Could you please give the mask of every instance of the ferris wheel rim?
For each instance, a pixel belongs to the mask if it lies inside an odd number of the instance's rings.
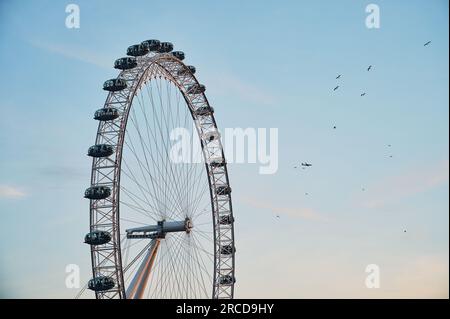
[[[168,68],[172,70],[187,69],[185,64],[171,54],[166,53],[160,54],[149,54],[136,58],[138,63],[139,71],[122,70],[116,79],[124,79],[131,74],[136,76],[133,80],[128,79],[131,83],[124,109],[125,111],[120,118],[119,133],[117,137],[113,183],[112,200],[113,209],[111,210],[113,225],[112,259],[116,266],[113,272],[117,285],[117,297],[126,298],[121,246],[120,237],[120,184],[123,149],[129,113],[138,90],[154,77],[148,72],[152,68],[156,68],[167,76],[166,80],[172,82],[181,93],[192,116],[202,148],[208,182],[212,211],[214,250],[214,269],[212,298],[233,298],[234,294],[235,253],[234,226],[234,221],[231,198],[231,189],[226,164],[222,168],[223,172],[222,184],[218,186],[210,176],[214,174],[210,165],[213,158],[210,153],[204,151],[205,146],[202,132],[206,131],[195,118],[195,106],[186,86],[181,84],[177,74],[173,74]],[[217,200],[218,194],[218,187],[227,187],[230,191],[226,193],[229,211],[229,215],[232,220],[227,231],[233,247],[231,256],[229,256],[227,272],[233,280],[225,285],[219,283],[221,258],[220,249],[216,238],[221,236],[221,228],[218,220],[219,212]],[[95,246],[91,246],[91,255],[92,271],[95,278],[101,265],[96,255],[98,252]],[[96,209],[95,200],[90,199],[90,230],[98,229],[98,224],[93,216]],[[110,107],[117,97],[116,95],[124,97],[122,91],[109,92],[103,108]],[[96,177],[96,158],[93,158],[91,176],[91,187],[101,185]],[[182,78],[187,83],[200,85],[196,77],[190,72]],[[96,145],[102,142],[102,131],[104,122],[100,121],[97,132]],[[215,139],[220,152],[220,158],[226,163],[225,155],[220,139]],[[196,94],[196,99],[200,96],[204,106],[211,107],[203,91],[201,94]],[[217,132],[217,126],[214,114],[210,113],[210,126]],[[103,298],[104,292],[96,292],[96,298]]]

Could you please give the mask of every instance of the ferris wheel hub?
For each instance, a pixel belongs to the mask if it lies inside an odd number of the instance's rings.
[[[166,233],[180,232],[184,232],[188,233],[192,230],[193,226],[191,219],[187,218],[185,220],[179,221],[165,221],[167,220],[158,221],[156,225],[151,225],[140,227],[128,229],[126,230],[127,238],[132,238],[137,239],[148,238],[152,239],[161,238],[165,238]]]

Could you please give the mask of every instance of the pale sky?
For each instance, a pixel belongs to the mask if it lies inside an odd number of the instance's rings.
[[[118,74],[111,66],[116,58],[124,56],[127,46],[152,38],[169,41],[186,54],[186,63],[196,66],[198,79],[207,86],[207,97],[215,109],[219,128],[279,128],[279,169],[275,175],[259,175],[258,164],[230,164],[229,168],[236,222],[236,298],[449,298],[449,146],[448,1],[221,1],[73,1],[80,6],[80,29],[65,28],[67,1],[0,1],[0,112],[0,296],[30,298],[72,298],[78,291],[65,288],[66,264],[79,264],[83,283],[91,277],[89,246],[81,243],[89,225],[89,207],[82,194],[89,183],[91,161],[86,155],[87,148],[94,142],[96,129],[92,113],[103,105],[106,95],[101,88],[103,81]],[[371,2],[380,7],[380,29],[367,29],[365,8]],[[371,264],[380,266],[380,289],[367,289],[365,267]],[[304,171],[292,167],[306,161],[314,165]]]

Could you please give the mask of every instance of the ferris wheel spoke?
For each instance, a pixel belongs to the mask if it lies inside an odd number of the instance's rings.
[[[189,284],[189,293],[192,298],[195,298],[196,283],[193,279],[192,269],[191,264],[191,251],[189,246],[189,242],[190,238],[183,244],[186,248],[186,252],[185,257],[186,262],[185,263],[186,271],[188,275],[186,279]]]
[[[142,148],[147,165],[147,171],[152,178],[153,176],[150,171],[150,166],[148,161],[147,154],[148,152],[148,154],[152,160],[153,168],[155,168],[155,165],[159,172],[161,170],[160,166],[156,162],[153,157],[151,148],[143,141],[142,134],[140,131],[139,124],[138,126],[137,120],[133,121],[133,122],[135,126],[138,131],[139,139],[141,140]],[[146,122],[147,133],[149,129],[148,122]],[[159,192],[160,190],[159,194],[161,198],[162,190],[160,187]],[[145,110],[145,109],[140,102],[139,104],[141,105],[141,109]],[[133,113],[134,117],[136,117],[135,113]],[[162,153],[158,150],[157,148],[158,153]],[[148,137],[148,132],[147,135]],[[153,182],[153,177],[152,180]]]
[[[158,279],[157,286],[161,287],[160,288],[161,297],[164,298],[165,295],[167,291],[166,286],[169,281],[169,277],[167,274],[171,273],[170,272],[168,261],[169,258],[172,253],[171,243],[172,239],[170,239],[166,241],[166,249],[167,253],[163,261],[163,266],[161,269],[160,276]]]
[[[142,185],[137,180],[132,174],[131,172],[129,173],[125,171],[124,172],[124,173],[130,180],[134,182],[146,199],[147,203],[148,202],[152,209],[153,209],[156,211],[160,212],[161,208],[158,207],[161,207],[157,204],[161,202],[160,201]],[[152,203],[154,204],[150,204],[150,202],[147,197],[147,196],[144,195],[145,194],[152,198],[153,199]]]
[[[197,232],[198,235],[203,237],[205,239],[209,241],[210,242],[212,242],[212,239],[207,236],[206,235],[201,233],[202,232]]]
[[[126,218],[120,217],[120,220],[124,221],[129,222],[140,225],[145,225],[145,226],[149,224],[147,223],[140,222],[133,220],[132,220],[128,218]],[[126,233],[125,234],[126,236]]]
[[[162,265],[164,264],[165,258],[169,252],[167,248],[167,241],[163,241],[161,245],[161,254],[158,255],[158,259],[155,264],[154,267],[154,276],[150,277],[149,288],[148,294],[147,292],[148,297],[152,297],[150,295],[151,288],[153,287],[153,283],[159,284],[158,283],[158,278],[160,277],[161,273]],[[157,290],[156,288],[155,291]]]
[[[198,218],[203,216],[207,214],[211,214],[212,206],[211,202],[209,200],[205,200],[205,201],[203,206],[196,206],[198,207],[191,218],[193,222],[197,220]],[[209,191],[208,189],[207,192]],[[210,223],[212,224],[211,221]]]
[[[134,126],[137,132],[142,150],[143,156],[145,160],[145,164],[144,166],[140,160],[139,161],[139,156],[137,155],[137,151],[133,144],[132,143],[133,148],[132,152],[136,155],[135,156],[138,161],[141,171],[142,175],[146,181],[146,175],[143,170],[144,169],[149,175],[153,183],[152,175],[150,172],[150,167],[147,156],[148,148],[145,142],[142,137],[138,123],[133,119],[137,116],[135,115],[134,108],[132,111],[131,122]],[[155,190],[154,184],[152,184],[154,189],[153,188],[154,192]],[[165,203],[163,200],[163,204],[165,208]],[[148,186],[148,182],[146,182],[147,184]]]
[[[126,293],[128,298],[133,299],[141,299],[144,295],[151,273],[153,265],[157,255],[160,244],[160,239],[152,239],[150,242],[150,246],[148,250],[132,280],[128,286]]]
[[[169,151],[165,141],[167,141],[167,137],[170,135],[165,114],[165,110],[169,106],[163,104],[162,97],[161,79],[160,77],[159,82],[160,85],[158,87],[158,81],[156,81],[156,85],[158,89],[159,98],[161,107],[160,106],[161,114],[161,125],[164,130],[160,128],[160,132],[165,153],[164,162],[165,177],[172,178],[174,173],[170,164],[170,160]],[[172,184],[172,180],[169,180],[168,183],[165,183],[165,188],[164,193],[167,193],[167,185],[172,185],[176,186],[178,184]],[[169,175],[168,164],[170,168],[170,173],[173,175]]]
[[[184,252],[182,242],[186,240],[185,236],[183,236],[182,240],[178,248],[178,252],[177,254],[178,258],[176,262],[176,266],[178,274],[177,282],[180,282],[179,286],[182,286],[179,289],[177,298],[183,298],[183,293],[185,293],[185,285],[184,283],[186,275],[185,271],[183,267],[184,263]]]
[[[202,220],[203,218],[207,218],[211,213],[211,211],[205,208],[206,209],[201,210],[197,210],[199,211],[192,217],[192,222],[196,224],[194,225],[197,225],[197,221],[198,219]],[[204,207],[208,207],[212,205],[209,203]],[[212,225],[212,223],[209,224]]]
[[[195,225],[196,229],[201,226],[212,226],[212,222],[211,221],[207,221],[209,222],[197,223]]]
[[[144,252],[149,248],[149,244],[145,245],[145,247],[138,252],[129,263],[127,259],[128,259],[130,252],[131,248],[136,246],[142,243],[142,240],[138,242],[130,243],[129,245],[124,248],[124,250],[126,254],[126,259],[124,264],[126,265],[123,269],[124,274],[130,274],[129,270],[135,265],[131,272],[132,274],[133,272],[137,266],[136,262],[142,257]],[[128,280],[131,275],[129,275],[126,279]]]
[[[188,292],[190,288],[192,291],[192,284],[189,279],[189,272],[188,272],[186,267],[185,266],[187,263],[187,252],[186,245],[184,244],[187,239],[187,236],[183,236],[178,243],[178,250],[177,254],[178,258],[177,268],[180,274],[179,279],[182,283],[183,288],[180,292],[180,298],[183,298],[183,291],[184,293],[184,298],[185,298],[189,297]]]
[[[198,261],[198,257],[192,240],[190,243],[190,248],[192,261],[193,269],[192,271],[194,276],[192,276],[196,279],[197,283],[197,293],[198,291],[201,296],[201,291],[202,287],[204,284],[203,276],[199,276],[200,265]]]
[[[196,194],[198,191],[200,183],[199,175],[193,176],[192,175],[190,171],[188,174],[188,179],[193,181],[197,181],[194,185],[194,182],[190,183],[188,187],[190,191],[189,196],[189,198],[187,206],[189,208],[187,208],[191,215],[193,212],[194,207],[194,203],[196,199]]]
[[[154,206],[149,203],[149,205],[151,205],[151,207],[162,214],[163,212],[168,210],[170,208],[165,207],[165,203],[161,202],[157,197],[153,195],[140,184],[135,177],[130,176],[131,174],[132,173],[129,174],[125,172],[125,175],[131,179],[139,188],[142,192],[144,192],[149,195],[152,199],[154,199],[153,203],[160,208],[157,208]]]
[[[161,275],[161,269],[163,269],[162,264],[163,266],[165,262],[165,258],[169,252],[168,247],[167,249],[168,241],[167,242],[166,240],[162,242],[161,249],[161,254],[158,255],[158,259],[155,264],[154,269],[154,274],[155,275],[150,278],[149,287],[149,291],[153,286],[153,283],[156,283],[156,290],[158,289],[159,279]],[[149,295],[150,294],[150,290],[147,294]],[[148,296],[151,297],[153,296]]]
[[[193,235],[192,237],[192,241],[190,244],[189,248],[195,248],[197,249],[206,255],[210,260],[211,261],[213,261],[214,254],[211,253],[206,250],[203,246],[198,239],[194,238],[197,236]]]
[[[129,145],[126,141],[125,143],[129,148],[136,159],[138,163],[139,168],[142,176],[143,176],[144,180],[146,183],[147,186],[148,184],[145,174],[143,170],[143,165],[140,160],[137,154],[136,153],[134,146],[131,141],[131,143],[129,143],[133,146],[129,146]],[[154,204],[162,209],[161,208],[159,201],[158,202]],[[128,167],[128,165],[126,161],[124,161],[125,166]],[[149,186],[146,187],[150,188]]]
[[[183,163],[185,172],[185,182],[186,198],[185,196],[186,204],[186,208],[187,210],[189,206],[190,196],[190,190],[191,192],[190,181],[189,176],[190,170],[192,167],[190,168],[187,163]],[[188,123],[188,115],[186,112],[184,119],[184,127],[187,127]]]
[[[177,188],[178,190],[179,188],[178,202],[180,202],[180,205],[182,208],[182,211],[185,211],[186,209],[182,207],[183,206],[181,203],[182,202],[181,189],[177,186],[182,183],[180,183],[180,178],[175,178],[176,180],[174,184]],[[161,93],[162,92],[160,92],[158,83],[156,80],[156,86],[158,89],[158,97],[161,103],[162,100]],[[162,138],[163,138],[163,134],[161,126],[159,122],[158,123],[159,132],[161,137]],[[165,148],[166,154],[168,154],[167,147],[163,139],[161,143],[162,143],[164,148]],[[153,109],[155,109],[154,105],[155,105],[153,98],[153,93],[151,96],[152,101]],[[164,108],[164,106],[162,106],[162,111]],[[173,175],[172,173],[172,177],[173,179]]]
[[[196,163],[190,166],[189,169],[189,176],[188,178],[191,182],[190,186],[189,186],[192,190],[192,194],[193,198],[191,198],[191,204],[193,201],[196,197],[196,192],[201,184],[206,186],[208,184],[204,183],[200,183],[201,178],[200,178],[203,173],[204,175],[205,169],[205,164],[201,161],[203,161],[203,153],[201,147],[196,148],[196,154],[192,155],[196,158],[200,158],[200,163]]]
[[[207,192],[209,184],[203,183],[201,186],[200,183],[197,183],[194,190],[192,195],[191,196],[190,209],[189,209],[192,219],[194,215],[195,216],[199,205],[201,204],[203,198]],[[201,178],[199,178],[203,175],[201,173],[195,177],[193,178],[196,180],[201,180]]]
[[[163,151],[162,161],[163,174],[160,175],[164,178],[164,185],[163,196],[166,200],[167,199],[166,194],[167,190],[167,186],[168,184],[166,180],[169,176],[167,170],[167,160],[168,154],[166,150],[164,135],[162,127],[164,123],[163,121],[164,111],[165,106],[162,102],[160,88],[159,90],[158,83],[158,79],[155,80],[155,85],[156,85],[159,98],[159,109],[161,112],[161,116],[157,118],[160,120],[157,122],[159,131],[158,132],[161,139],[161,143],[163,147],[162,151]]]
[[[166,139],[164,139],[164,133],[162,128],[163,122],[162,124],[162,119],[163,115],[159,124],[159,130],[160,136],[162,140],[162,143],[164,150],[166,156],[162,157],[164,158],[164,165],[166,169],[166,174],[163,176],[169,176],[168,172],[167,171],[167,165],[169,161],[169,153],[168,146],[166,142]],[[162,102],[162,97],[160,87],[160,85],[158,85],[158,81],[156,81],[156,85],[158,89],[158,95],[160,103],[162,107],[161,108],[162,113],[164,113],[164,106]],[[171,164],[170,166],[170,173],[171,173],[170,177],[174,180],[176,180]],[[178,193],[180,196],[180,194],[177,183],[171,183],[172,185],[178,189]],[[166,128],[166,134],[168,135],[170,134],[168,130],[168,128]],[[164,184],[167,185],[167,183]]]
[[[182,175],[180,173],[180,165],[178,165],[172,161],[169,161],[169,166],[170,164],[173,168],[174,175],[173,173],[172,177],[174,178],[173,183],[177,186],[178,192],[178,200],[181,204],[182,195],[182,191],[179,187],[180,183],[178,183]],[[179,121],[179,108],[180,110],[179,103],[180,98],[177,90],[175,90],[177,95],[175,98],[177,101],[177,108],[176,119],[174,119],[172,112],[167,112],[168,116],[171,120],[171,124],[172,129],[177,129],[180,124]],[[172,109],[172,101],[170,93],[173,85],[169,85],[168,81],[166,90],[167,96],[167,100],[169,105],[168,109]],[[175,217],[175,213],[171,214],[171,218]],[[187,113],[187,108],[185,108],[185,113]],[[165,123],[168,125],[168,121]],[[180,217],[179,215],[176,217]],[[167,133],[170,134],[170,132]],[[186,211],[186,209],[183,210]]]
[[[156,280],[156,284],[155,293],[159,290],[159,291],[162,297],[163,295],[164,297],[165,289],[163,293],[163,288],[166,286],[167,282],[167,278],[166,274],[168,270],[167,259],[170,255],[172,251],[171,246],[172,238],[170,238],[165,242],[166,246],[165,249],[166,253],[164,255],[162,259],[160,259],[160,267],[161,269]]]
[[[162,165],[163,157],[162,152],[159,147],[159,138],[157,137],[157,133],[156,131],[157,127],[157,123],[159,123],[159,118],[155,109],[155,105],[153,97],[152,88],[152,86],[147,86],[146,88],[148,99],[149,97],[150,104],[152,108],[152,112],[153,126],[155,130],[155,132],[153,135],[154,145],[157,151],[156,155],[158,156],[157,161],[158,164],[156,166],[158,169],[158,173],[157,175],[158,179],[158,184],[162,186]],[[162,192],[162,188],[160,191]],[[153,129],[152,132],[153,134]],[[161,197],[161,192],[160,195]]]
[[[206,249],[204,248],[203,244],[202,244],[200,239],[196,238],[196,236],[194,233],[193,238],[194,246],[201,251],[212,261],[214,260],[214,254],[210,252]]]
[[[198,283],[198,279],[195,275],[193,265],[194,267],[193,260],[193,252],[191,248],[191,239],[190,237],[187,243],[188,247],[188,261],[187,266],[188,264],[189,272],[190,274],[189,279],[192,283],[193,284],[191,292],[193,298],[197,298],[198,287],[199,281]]]
[[[124,269],[123,271],[125,276],[126,274],[125,282],[129,282],[130,278],[132,277],[136,270],[139,265],[139,261],[142,259],[143,259],[145,251],[147,251],[150,246],[150,243],[148,243],[133,259]]]
[[[127,169],[131,172],[129,173],[125,170],[122,171],[130,180],[134,182],[139,189],[142,194],[145,198],[146,202],[148,202],[149,206],[156,211],[159,211],[159,209],[153,205],[156,205],[157,207],[157,200],[148,190],[144,188],[144,186],[139,183],[136,178],[131,171],[131,170]],[[147,195],[151,198],[153,199],[152,204],[149,203],[152,202],[148,199]],[[128,166],[125,161],[124,163],[127,168],[128,168]]]
[[[206,215],[206,214],[210,214],[211,212],[205,209],[206,210],[201,211],[195,215],[192,219],[193,222],[196,222],[197,219],[202,217]]]
[[[184,247],[186,252],[185,257],[186,262],[185,263],[184,267],[186,268],[186,272],[188,273],[187,279],[189,283],[190,291],[190,297],[194,297],[195,298],[197,296],[196,291],[197,293],[198,282],[193,271],[192,252],[191,246],[190,243],[192,239],[189,237],[183,244]]]
[[[133,242],[129,240],[126,236],[124,236],[123,240],[124,244],[123,242],[122,244],[125,250],[130,249],[130,248],[139,244],[143,242],[141,241],[144,239],[140,239],[138,240]],[[128,243],[128,245],[126,244],[124,243]]]
[[[131,211],[138,213],[146,217],[147,218],[152,218],[149,211],[141,206],[137,203],[134,200],[134,205],[125,201],[122,199],[121,198],[120,203],[126,206],[131,209]],[[133,200],[132,198],[129,199]]]
[[[137,119],[136,112],[135,108],[132,108],[130,112],[129,117],[130,122],[133,126],[134,130],[128,129],[127,130],[127,134],[130,135],[133,133],[137,134],[137,137],[142,150],[143,150],[143,153],[145,161],[145,166],[147,169],[147,173],[149,170],[149,165],[147,157],[146,158],[147,152],[147,145],[142,137],[142,133],[141,132],[139,123]],[[137,149],[134,145],[133,140],[134,139],[130,138],[127,140],[132,144],[132,148],[136,153]],[[135,138],[135,135],[131,137]],[[139,103],[139,99],[137,99],[138,101]]]
[[[190,236],[186,236],[180,245],[183,247],[181,247],[183,252],[182,256],[182,260],[180,260],[180,265],[178,266],[182,269],[183,269],[185,284],[185,292],[187,297],[188,290],[193,291],[194,287],[192,277],[192,273],[190,267],[188,267],[189,263],[189,262],[188,258],[190,253],[189,251],[189,247],[188,243],[191,239],[191,237]]]
[[[188,164],[185,162],[189,159],[184,159],[178,166],[179,170],[178,174],[179,178],[179,184],[182,188],[184,190],[183,192],[183,196],[181,200],[182,200],[186,211],[188,204],[188,196],[187,196],[189,188],[187,186],[187,179],[184,179],[184,175],[183,171],[185,171],[187,167]],[[181,99],[181,95],[178,95],[177,102],[177,123],[181,123],[181,119],[179,115],[180,115],[178,111]],[[185,108],[184,117],[184,121],[182,127],[186,128],[187,126],[187,120],[189,112],[188,113],[187,108]]]
[[[195,211],[192,217],[191,217],[193,222],[196,222],[197,219],[207,214],[210,214],[211,212],[212,211],[207,209],[210,208],[211,208],[212,203],[208,201],[201,209],[197,209],[196,212]],[[197,223],[196,224],[197,226]]]
[[[206,183],[198,193],[197,191],[196,197],[193,202],[193,206],[191,210],[192,214],[191,217],[193,218],[198,214],[197,210],[207,190],[207,186]]]
[[[189,238],[184,238],[183,242],[179,244],[182,248],[182,252],[181,256],[184,263],[182,266],[183,271],[184,291],[184,298],[188,298],[188,293],[189,289],[192,289],[192,284],[189,279],[189,274],[190,276],[189,270],[187,266],[187,254],[188,250],[186,246],[185,242],[189,240]]]
[[[167,112],[169,118],[171,123],[172,123],[172,128],[177,128],[177,126],[175,126],[181,124],[177,122],[179,121],[179,118],[180,98],[178,90],[176,90],[177,94],[176,98],[175,96],[176,102],[177,114],[176,119],[176,123],[174,123],[174,120],[172,112]],[[181,165],[176,164],[171,162],[170,160],[170,164],[174,167],[175,174],[177,179],[173,181],[175,185],[179,186],[180,184],[178,182],[183,175],[180,173],[182,173],[182,169]],[[169,105],[168,109],[172,109],[172,99],[169,97],[172,89],[173,85],[169,85],[169,82],[167,82],[167,86],[168,88],[166,92],[168,96],[167,100]],[[185,117],[185,118],[189,116],[190,113],[189,108],[184,108],[185,112],[184,111]],[[190,208],[186,207],[185,206],[184,211],[184,212],[188,213]],[[175,216],[179,218],[181,216]],[[168,123],[170,121],[167,121],[167,125]],[[186,159],[184,159],[185,163]],[[181,195],[180,193],[180,197],[181,199]]]
[[[183,244],[182,244],[185,239],[184,236],[178,239],[177,244],[178,251],[173,255],[178,257],[178,263],[176,263],[177,268],[176,269],[175,274],[175,279],[176,281],[180,281],[181,280],[186,281],[182,276],[182,271],[179,265],[184,257],[185,252],[182,252]],[[174,265],[174,261],[172,257],[172,260],[169,261]],[[185,286],[186,288],[186,283]]]
[[[153,208],[153,207],[149,202],[135,194],[134,193],[123,186],[122,185],[120,189],[121,189],[125,195],[135,203],[137,207],[139,207],[142,212],[146,212],[148,217],[154,219],[154,218],[151,213],[151,211],[143,207],[148,205],[148,207]],[[122,202],[123,202],[122,198],[121,201]]]
[[[205,234],[207,236],[209,236],[213,234],[213,233],[212,231],[208,231],[196,229],[195,232],[197,233],[199,232]]]
[[[171,244],[172,243],[168,242],[167,247],[168,252],[169,252],[166,256],[164,260],[164,264],[162,269],[161,270],[161,274],[159,288],[161,298],[168,298],[167,291],[167,287],[169,283],[169,277],[167,274],[169,270],[169,259],[171,252],[172,254]]]
[[[157,165],[158,170],[160,170],[159,165],[155,164],[155,162],[152,153],[149,149],[146,143],[143,141],[142,134],[140,131],[140,128],[137,122],[138,121],[134,119],[136,116],[134,111],[132,114],[131,121],[133,125],[138,133],[139,139],[140,140],[143,153],[146,162],[146,166],[140,164],[141,168],[144,166],[144,167],[146,171],[149,175],[151,179],[154,191],[156,191],[156,189],[154,179],[152,174],[150,171],[150,167],[147,156],[147,152],[149,154],[152,160],[154,165]],[[138,156],[136,155],[137,153],[135,148],[133,146],[133,152],[135,155],[139,163],[141,163]],[[159,192],[159,196],[157,196],[162,198],[161,194],[162,190],[160,186],[158,190]],[[164,206],[166,210],[167,209],[166,205],[165,200],[162,202],[162,206]],[[145,174],[141,171],[144,177],[145,179]],[[156,183],[157,186],[160,183]],[[161,176],[161,174],[158,175]]]
[[[187,275],[186,279],[189,284],[189,292],[190,296],[194,297],[194,295],[196,284],[193,278],[191,263],[191,251],[189,245],[190,238],[189,238],[182,244],[184,244],[185,250],[185,265],[184,265],[186,269]]]
[[[180,292],[182,290],[181,289],[179,281],[180,272],[178,268],[178,266],[176,262],[176,258],[180,253],[181,245],[178,245],[178,247],[174,249],[174,254],[172,254],[171,253],[169,262],[173,272],[169,272],[172,280],[173,279],[172,283],[171,291],[176,291]],[[174,287],[175,285],[176,283],[176,287]]]
[[[180,290],[179,277],[180,273],[176,263],[176,259],[179,255],[180,254],[181,244],[182,238],[178,238],[178,244],[177,246],[173,245],[171,245],[172,254],[169,255],[168,262],[169,267],[168,268],[169,272],[168,273],[168,277],[169,281],[165,289],[169,289],[170,292],[177,292],[177,290],[179,294]]]
[[[170,188],[170,193],[172,196],[172,200],[173,206],[171,207],[175,207],[177,203],[177,201],[173,199],[180,197],[179,196],[179,191],[176,183],[168,183],[164,178],[163,183],[164,181],[164,187],[167,188],[167,185],[176,185]],[[158,151],[156,152],[158,153],[161,160],[167,158],[162,154],[163,150],[160,150],[158,144],[159,146],[158,140],[152,132],[152,134],[154,137],[155,143]],[[155,166],[158,170],[158,175],[161,179],[161,176],[169,176],[169,175],[162,172],[162,167],[160,167],[164,164],[159,164]],[[153,118],[159,118],[159,116],[156,116],[157,112],[155,111],[155,107],[152,96],[150,99],[152,102],[151,101],[153,112]],[[163,137],[162,133],[161,132],[162,130],[160,122],[162,121],[157,121],[159,129],[160,136]],[[183,208],[179,205],[178,205],[181,212]],[[173,176],[173,172],[171,170],[171,176]],[[148,93],[149,96],[152,93]],[[155,125],[156,127],[156,122]]]
[[[142,89],[138,97],[138,101],[139,105],[144,117],[147,136],[149,143],[148,142],[149,145],[147,150],[151,160],[153,171],[155,171],[156,167],[159,172],[160,168],[158,162],[154,159],[153,154],[153,150],[152,143],[150,143],[151,139],[155,139],[155,136],[152,129],[151,130],[151,126],[149,123],[147,115],[146,108],[144,105],[144,99]],[[156,178],[152,177],[158,173],[151,174],[150,171],[150,167],[148,167],[148,173],[150,174],[153,187],[153,190],[156,194],[156,187],[154,186],[155,180],[155,179]],[[158,149],[155,150],[159,153],[160,153]],[[160,189],[157,190],[160,191]],[[159,195],[161,194],[160,192]]]
[[[122,261],[122,265],[126,265],[128,264],[129,250],[129,245],[127,245],[128,241],[129,241],[127,237],[125,237],[125,241],[124,246],[126,246],[122,249],[123,253],[122,252],[123,257]],[[121,245],[122,247],[122,242]]]
[[[206,268],[205,263],[202,256],[198,253],[197,248],[194,244],[193,246],[193,250],[195,254],[195,258],[198,269],[197,270],[198,275],[200,275],[201,279],[202,287],[205,294],[206,296],[207,294],[207,293],[205,285],[205,281],[203,277],[204,273],[205,272],[209,277],[209,272]],[[195,242],[195,240],[193,237],[193,241]]]

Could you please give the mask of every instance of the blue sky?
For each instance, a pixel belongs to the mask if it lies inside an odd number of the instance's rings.
[[[65,25],[67,1],[0,1],[0,112],[0,283],[0,295],[4,297],[72,297],[77,292],[64,287],[65,265],[73,263],[80,264],[83,281],[90,277],[89,248],[80,242],[88,227],[88,204],[81,196],[89,181],[91,161],[84,154],[95,138],[96,124],[92,117],[93,111],[103,105],[106,95],[101,89],[103,81],[118,74],[111,66],[115,59],[124,55],[127,46],[151,38],[169,41],[186,53],[186,62],[197,67],[198,80],[206,84],[208,98],[214,107],[220,128],[279,128],[279,171],[273,175],[259,175],[257,164],[233,164],[230,168],[236,222],[237,266],[236,297],[375,297],[448,297],[448,192],[449,112],[448,85],[448,1],[326,1],[126,1],[73,1],[80,6],[81,29],[67,29]],[[381,288],[368,290],[364,284],[367,264],[379,264],[381,271]],[[380,5],[381,29],[367,29],[365,6],[370,3]],[[310,170],[296,170],[292,167],[302,161],[314,163]]]

